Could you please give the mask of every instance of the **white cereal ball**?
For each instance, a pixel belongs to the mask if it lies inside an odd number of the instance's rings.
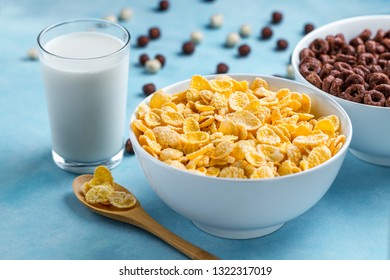
[[[293,79],[294,79],[294,72],[293,68],[291,64],[290,63],[287,67],[287,77]]]
[[[109,15],[108,15],[103,18],[103,19],[111,22],[116,23],[118,22],[118,19],[116,15],[111,15],[113,14]]]
[[[32,48],[28,50],[27,53],[27,57],[31,60],[37,60],[39,58],[39,54],[37,49],[36,48]]]
[[[125,8],[121,9],[119,16],[119,19],[122,21],[126,21],[130,20],[133,16],[133,10],[130,8]]]
[[[250,36],[252,29],[251,31],[251,26],[248,24],[244,24],[240,27],[240,31],[239,31],[241,36],[243,37],[247,37]]]
[[[216,14],[212,16],[211,15],[210,22],[210,26],[213,28],[217,28],[221,27],[223,23],[223,19],[224,19],[222,14]]]
[[[203,33],[201,31],[197,30],[191,33],[191,41],[196,44],[198,44],[202,42],[203,40]]]
[[[145,66],[145,68],[148,73],[156,73],[160,70],[162,66],[160,61],[157,59],[153,59],[146,61]]]
[[[228,47],[234,47],[240,40],[240,36],[239,34],[235,32],[232,32],[227,35],[225,45]]]

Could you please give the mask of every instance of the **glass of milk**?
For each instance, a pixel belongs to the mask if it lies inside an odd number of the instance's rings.
[[[130,33],[122,26],[108,21],[97,19],[80,19],[57,24],[46,28],[38,36],[39,52],[46,97],[51,133],[53,161],[61,168],[74,173],[91,173],[99,164],[110,168],[117,166],[123,157],[129,64],[130,44]]]

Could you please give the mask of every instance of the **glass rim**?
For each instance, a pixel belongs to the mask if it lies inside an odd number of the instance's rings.
[[[37,38],[37,42],[40,49],[45,53],[51,56],[62,59],[67,60],[87,61],[88,60],[96,60],[108,57],[121,52],[125,49],[130,45],[131,36],[128,30],[123,26],[114,22],[102,19],[92,18],[79,18],[81,19],[76,19],[65,21],[60,22],[46,27],[38,34]],[[126,34],[127,38],[122,47],[115,51],[105,55],[101,56],[86,58],[77,58],[62,56],[51,52],[46,49],[41,43],[43,35],[44,35],[49,31],[61,26],[73,23],[77,23],[78,22],[94,22],[98,24],[107,25],[113,26],[118,28]]]

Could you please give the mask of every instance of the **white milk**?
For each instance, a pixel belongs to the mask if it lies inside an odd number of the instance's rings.
[[[45,44],[44,49],[53,54],[63,57],[74,58],[70,59],[59,58],[55,56],[47,56],[41,61],[46,91],[47,102],[52,138],[52,147],[54,151],[66,160],[85,163],[105,160],[115,155],[123,149],[124,137],[129,59],[128,52],[107,56],[117,51],[124,46],[123,42],[112,36],[95,32],[79,32],[65,35],[52,39]]]

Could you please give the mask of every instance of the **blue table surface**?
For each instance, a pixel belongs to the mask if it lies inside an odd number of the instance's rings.
[[[230,0],[209,2],[198,0],[172,0],[170,8],[167,12],[156,12],[158,0],[85,1],[59,0],[2,0],[0,4],[0,156],[0,259],[140,259],[187,259],[186,257],[159,239],[135,227],[99,216],[81,205],[73,194],[71,184],[76,175],[59,169],[52,161],[49,125],[39,62],[27,59],[27,50],[36,47],[36,35],[46,26],[68,19],[84,17],[101,18],[110,14],[118,14],[123,7],[131,7],[134,12],[132,20],[121,23],[130,31],[133,41],[132,45],[127,110],[127,119],[143,97],[142,86],[152,81],[159,88],[197,74],[214,74],[217,63],[224,62],[230,66],[230,73],[250,73],[286,75],[290,56],[294,46],[301,39],[304,23],[311,22],[317,27],[336,20],[354,16],[390,13],[390,0],[311,1],[307,0],[256,1],[244,0],[240,1]],[[125,186],[129,187],[152,217],[175,233],[223,259],[356,259],[371,260],[390,259],[390,168],[367,164],[348,153],[343,165],[330,190],[315,206],[274,233],[264,237],[246,240],[232,240],[215,237],[201,231],[188,220],[167,207],[149,187],[135,156],[127,154],[120,165],[112,170],[115,180]],[[247,58],[237,58],[237,48],[228,49],[223,47],[227,33],[237,30],[244,23],[251,24],[253,32],[250,37],[242,40],[251,46],[252,51]],[[156,74],[148,74],[138,64],[139,55],[145,52],[152,57],[159,52],[166,56],[166,66]],[[181,44],[190,38],[190,32],[201,29],[205,39],[191,56],[181,56]],[[273,10],[281,10],[285,17],[279,25],[272,25],[274,36],[268,41],[259,40],[259,30],[268,24]],[[162,38],[150,42],[146,48],[136,48],[136,38],[146,33],[151,26],[160,26]],[[207,29],[210,16],[217,13],[224,14],[224,23],[220,29]],[[277,38],[286,38],[290,45],[286,51],[274,51]]]

